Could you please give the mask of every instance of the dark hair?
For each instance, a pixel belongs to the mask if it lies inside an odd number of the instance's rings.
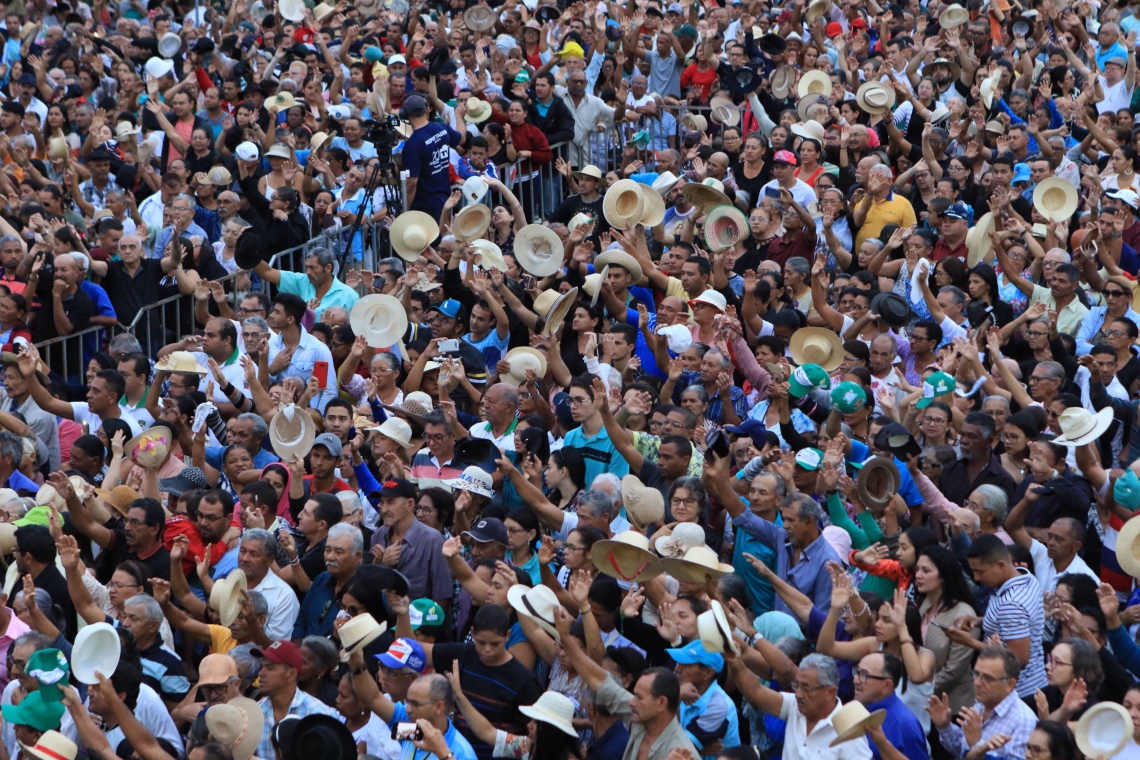
[[[102,428],[109,442],[113,441],[114,437],[117,432],[122,431],[124,435],[124,444],[131,439],[134,435],[130,426],[123,418],[114,418],[112,419],[104,419],[102,423]],[[112,457],[112,452],[109,446],[104,455],[105,460],[109,461]]]
[[[903,533],[914,547],[916,558],[921,551],[926,548],[938,544],[938,538],[930,529],[919,526],[904,529]]]
[[[933,341],[937,344],[941,344],[944,334],[942,329],[939,324],[931,320],[920,320],[914,324],[912,330],[920,327],[925,329],[927,332],[928,339]]]
[[[883,658],[883,670],[885,675],[889,678],[897,688],[903,681],[905,671],[902,660],[889,652],[885,651],[880,653]]]
[[[48,527],[43,525],[25,525],[15,529],[16,551],[31,555],[34,560],[42,564],[53,564],[56,556],[56,547]]]
[[[1038,436],[1041,431],[1036,419],[1029,413],[1025,411],[1020,411],[1010,415],[1006,420],[1005,426],[1013,425],[1021,430],[1030,441]]]
[[[473,634],[486,631],[502,636],[508,636],[510,625],[507,612],[501,606],[490,604],[485,604],[478,609],[475,615],[472,630]]]
[[[317,521],[324,521],[329,528],[341,522],[344,515],[344,509],[339,499],[331,493],[310,494],[309,499],[315,502],[314,517]]]
[[[299,327],[303,318],[308,305],[300,296],[290,293],[281,293],[279,292],[276,299],[275,304],[282,307],[287,317],[292,317]]]
[[[1078,756],[1075,738],[1072,732],[1067,725],[1061,722],[1046,720],[1040,720],[1035,727],[1049,736],[1049,745],[1050,757],[1054,760],[1075,760]],[[1128,688],[1128,691],[1140,688],[1140,685],[1134,685]]]
[[[340,397],[335,397],[329,401],[325,407],[324,416],[327,416],[329,408],[338,407],[347,410],[349,418],[353,418],[355,413],[355,409],[352,403],[345,399]]]
[[[234,500],[230,493],[222,489],[213,489],[205,492],[200,499],[221,505],[223,510],[223,514],[228,517],[232,515],[234,510]]]
[[[919,552],[919,557],[925,557],[935,566],[942,580],[941,600],[944,608],[949,608],[963,602],[971,606],[976,612],[980,612],[980,606],[967,580],[961,564],[950,550],[936,543],[926,547]],[[920,606],[927,595],[918,592],[917,587],[914,592],[914,602]]]
[[[843,343],[843,350],[859,359],[865,365],[869,363],[870,356],[868,345],[859,340],[848,340]]]
[[[275,507],[278,502],[275,488],[269,483],[263,480],[259,480],[244,486],[241,490],[241,494],[249,496],[257,505],[267,505]]]
[[[968,558],[976,559],[988,565],[994,565],[1001,561],[1012,561],[1010,550],[997,536],[990,534],[982,534],[972,543],[968,551]]]
[[[677,712],[680,700],[680,684],[675,672],[662,667],[654,667],[646,670],[642,673],[642,677],[648,677],[652,679],[650,685],[650,695],[655,699],[662,697],[666,697],[667,709],[671,714]]]
[[[103,380],[106,384],[110,393],[115,396],[121,398],[125,393],[125,381],[123,375],[115,369],[100,370],[96,375],[97,378]]]
[[[444,528],[450,529],[454,521],[455,507],[455,499],[449,490],[438,487],[431,487],[420,491],[420,498],[427,497],[432,503],[436,511],[439,522]]]
[[[83,435],[76,439],[72,445],[72,449],[78,448],[90,456],[104,458],[107,451],[97,436],[91,434]]]

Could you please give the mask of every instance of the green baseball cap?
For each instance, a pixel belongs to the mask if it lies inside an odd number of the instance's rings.
[[[445,621],[445,613],[441,606],[429,598],[423,598],[412,601],[410,606],[409,615],[412,629],[429,628],[442,626]]]
[[[815,388],[830,389],[830,376],[820,365],[807,363],[795,368],[788,379],[788,394],[795,398],[801,398]]]
[[[3,705],[2,712],[4,720],[11,724],[27,726],[41,732],[52,730],[59,730],[62,718],[66,710],[61,701],[47,701],[41,691],[34,691],[27,695],[18,705]]]
[[[822,465],[824,457],[824,453],[820,450],[816,448],[805,448],[796,452],[795,461],[797,466],[809,471],[814,471],[819,469]]]
[[[939,396],[954,392],[957,386],[954,378],[946,373],[939,371],[934,373],[924,380],[922,388],[923,396],[916,404],[916,408],[922,409],[928,406]]]
[[[47,702],[62,702],[62,693],[60,687],[69,685],[69,675],[70,671],[68,661],[59,649],[43,649],[35,652],[29,659],[25,669],[28,675],[34,677],[39,683],[39,692]]]
[[[866,391],[862,386],[850,381],[845,381],[834,387],[831,392],[831,400],[833,407],[845,414],[853,413],[863,408],[867,401]]]

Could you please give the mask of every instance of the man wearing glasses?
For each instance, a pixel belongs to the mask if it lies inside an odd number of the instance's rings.
[[[918,716],[900,698],[895,691],[904,676],[904,664],[898,657],[886,652],[877,652],[864,656],[853,671],[854,696],[871,714],[881,709],[887,712],[881,728],[892,745],[900,749],[908,760],[928,760],[930,756],[924,731]],[[875,760],[880,760],[882,754],[872,742],[870,749]],[[901,631],[902,636],[906,636],[906,631]]]

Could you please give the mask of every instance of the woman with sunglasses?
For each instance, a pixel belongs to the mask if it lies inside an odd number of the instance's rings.
[[[1076,337],[1077,355],[1082,356],[1089,353],[1094,345],[1108,342],[1108,332],[1113,321],[1119,319],[1127,319],[1140,326],[1140,314],[1131,308],[1134,291],[1134,284],[1122,275],[1113,275],[1104,282],[1102,293],[1105,305],[1093,307],[1086,316]]]
[[[1129,398],[1135,398],[1140,389],[1140,360],[1135,349],[1137,340],[1140,335],[1140,328],[1130,319],[1123,317],[1112,320],[1104,332],[1106,343],[1116,351],[1117,380],[1128,390]]]

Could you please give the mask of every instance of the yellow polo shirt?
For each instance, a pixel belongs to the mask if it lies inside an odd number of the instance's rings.
[[[1082,322],[1090,311],[1075,296],[1072,301],[1058,313],[1057,323],[1058,331],[1075,337],[1078,333]],[[1050,310],[1056,309],[1056,303],[1050,289],[1036,284],[1029,300],[1029,306],[1043,301]]]
[[[853,253],[857,255],[862,243],[869,239],[878,237],[884,226],[894,223],[904,228],[917,223],[917,219],[910,201],[892,192],[884,200],[873,201],[863,224],[859,229],[856,236]]]

